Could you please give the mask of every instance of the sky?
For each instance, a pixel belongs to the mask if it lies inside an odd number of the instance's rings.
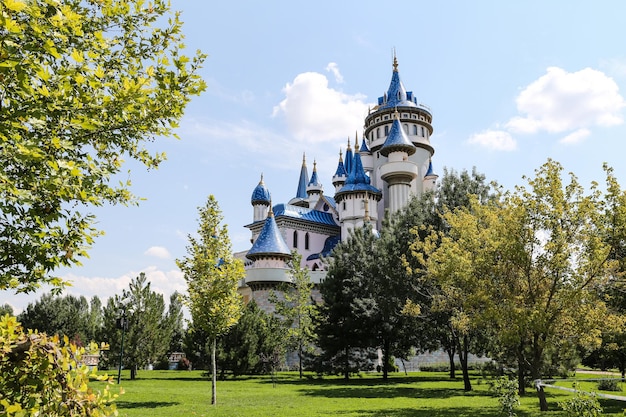
[[[432,110],[433,122],[434,171],[475,169],[508,189],[524,183],[549,157],[559,162],[585,186],[604,180],[603,162],[614,168],[617,179],[626,189],[626,123],[626,48],[625,1],[613,0],[594,2],[576,0],[474,1],[317,1],[312,2],[171,0],[172,9],[181,11],[188,52],[200,50],[208,55],[201,72],[208,88],[201,96],[193,98],[177,131],[181,139],[159,138],[152,146],[169,157],[158,170],[147,170],[134,162],[127,165],[134,193],[144,199],[138,206],[109,206],[92,210],[104,235],[96,240],[82,266],[57,272],[74,284],[64,293],[105,299],[121,292],[142,271],[149,277],[152,289],[165,295],[185,291],[185,281],[175,262],[186,255],[187,237],[198,229],[198,209],[214,194],[222,211],[234,252],[250,248],[250,232],[244,226],[252,222],[251,194],[262,176],[275,204],[294,198],[304,153],[310,175],[314,161],[326,193],[332,196],[331,178],[336,169],[340,150],[362,133],[366,112],[389,87],[394,49],[403,85]],[[49,289],[43,288],[36,293],[20,294],[0,290],[0,304],[9,303],[17,314]]]

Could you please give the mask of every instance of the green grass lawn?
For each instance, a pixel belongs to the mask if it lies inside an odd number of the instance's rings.
[[[411,416],[434,417],[472,416],[477,417],[498,416],[498,401],[488,393],[489,386],[477,375],[473,381],[474,391],[465,393],[461,379],[450,380],[445,373],[427,373],[393,374],[386,383],[376,373],[345,382],[341,379],[329,377],[321,379],[311,377],[299,380],[296,374],[290,373],[279,374],[274,385],[270,376],[243,378],[235,380],[218,381],[217,392],[218,406],[211,406],[211,382],[198,371],[140,371],[136,381],[129,381],[127,373],[123,373],[121,386],[125,392],[117,401],[120,417],[199,416],[294,416],[298,417],[319,416],[372,416],[407,417]],[[539,411],[539,403],[533,388],[529,389],[516,412],[519,417],[564,416],[563,412],[559,410],[558,403],[571,395],[566,392],[555,390],[546,390],[550,411],[543,413]],[[608,400],[600,400],[606,415],[621,415],[626,403]],[[589,383],[584,389],[594,387]],[[588,378],[593,376],[585,375],[579,377]]]

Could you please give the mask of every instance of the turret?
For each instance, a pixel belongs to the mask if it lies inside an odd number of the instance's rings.
[[[255,263],[247,271],[245,282],[250,287],[265,285],[272,283],[290,281],[288,263],[292,256],[291,252],[284,240],[275,220],[273,211],[270,207],[264,226],[253,244],[251,249],[247,252],[246,257]]]
[[[332,179],[332,183],[335,188],[335,193],[339,191],[344,185],[347,178],[347,172],[344,166],[341,149],[340,151],[339,160],[337,168],[335,173]]]
[[[316,162],[314,160],[314,166],[312,175],[306,189],[308,197],[308,208],[314,208],[317,202],[323,193],[323,185],[319,182],[318,177],[316,166]]]
[[[367,144],[365,135],[363,135],[361,145],[358,152],[360,154],[363,165],[364,171],[370,176],[374,168],[374,159],[372,153]],[[358,134],[355,140],[355,145],[358,140]]]
[[[259,184],[255,188],[252,193],[251,200],[251,204],[253,207],[254,212],[253,215],[253,222],[263,221],[267,217],[269,206],[270,206],[271,196],[269,191],[266,187],[263,180],[263,176],[261,173],[261,178]]]
[[[436,186],[436,182],[439,176],[436,174],[434,172],[432,164],[432,160],[429,160],[428,170],[427,171],[424,177],[423,182],[424,186],[423,184],[424,191],[434,191]]]
[[[357,152],[354,156],[352,170],[347,179],[344,185],[335,195],[335,199],[341,225],[341,229],[342,239],[345,239],[354,228],[363,227],[366,217],[376,224],[378,220],[378,216],[377,203],[382,199],[382,194],[380,190],[370,184],[370,178],[365,174],[360,156]]]
[[[411,182],[418,176],[418,168],[416,164],[409,160],[409,156],[416,152],[416,148],[408,138],[400,123],[399,117],[396,111],[394,119],[389,135],[380,150],[380,154],[387,158],[387,162],[380,166],[380,175],[382,180],[388,184],[389,190],[387,206],[392,214],[407,205],[411,191]]]

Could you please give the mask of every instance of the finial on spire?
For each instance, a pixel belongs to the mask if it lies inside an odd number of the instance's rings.
[[[274,217],[273,207],[271,199],[270,200],[268,216],[269,217]]]
[[[396,53],[395,46],[393,49],[393,70],[394,72],[398,72],[398,65]]]
[[[313,165],[313,171],[316,172],[316,160],[314,160]]]
[[[302,164],[304,166],[306,165],[305,154],[306,153],[303,153],[303,157]]]
[[[341,148],[340,150],[339,161],[342,162],[343,162],[343,156],[342,156],[343,154]]]
[[[347,150],[350,150],[351,148],[349,135],[348,138]]]
[[[259,184],[262,185],[264,184],[264,180],[263,173],[261,173],[261,176]]]

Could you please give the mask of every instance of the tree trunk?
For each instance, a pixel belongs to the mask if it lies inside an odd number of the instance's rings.
[[[448,355],[449,359],[449,373],[450,379],[455,379],[456,375],[455,370],[456,372],[454,357],[456,352],[453,346],[448,347],[450,348],[445,349]]]
[[[382,365],[383,373],[383,380],[387,381],[388,377],[388,372],[389,352],[389,342],[388,340],[384,340],[383,345],[383,367]]]
[[[462,339],[462,344],[460,340],[459,342],[460,346],[458,346],[458,353],[462,369],[463,378],[464,384],[464,391],[471,391],[472,389],[471,383],[469,375],[468,364],[469,343],[469,339],[467,335],[464,335]]]
[[[136,364],[132,364],[130,368],[130,378],[131,380],[135,380],[136,378],[137,368]]]
[[[349,347],[345,347],[344,369],[344,378],[346,381],[349,380]]]
[[[303,350],[302,343],[300,343],[299,346],[298,356],[299,360],[299,378],[302,379],[303,375],[303,358],[302,360],[303,354]]]
[[[212,384],[212,394],[211,405],[217,405],[216,390],[216,377],[217,373],[216,362],[216,338],[217,337],[213,336],[211,342],[211,362]]]
[[[518,392],[520,396],[525,395],[525,365],[526,361],[525,360],[524,351],[525,345],[523,339],[519,345],[517,354],[518,370]]]

